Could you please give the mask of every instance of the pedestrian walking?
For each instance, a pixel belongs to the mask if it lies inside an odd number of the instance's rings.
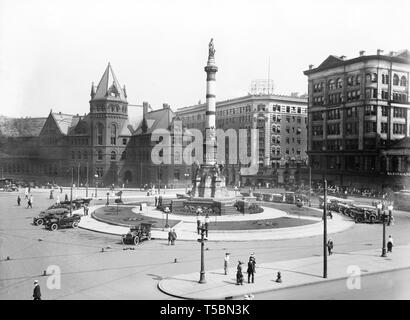
[[[38,283],[38,280],[36,280],[34,281],[33,298],[35,300],[41,300],[41,292],[40,287]]]
[[[248,282],[249,284],[251,279],[253,284],[254,282],[254,274],[256,271],[256,264],[255,260],[250,257],[248,264],[247,272],[248,274]]]
[[[387,245],[387,250],[388,252],[392,252],[393,244],[393,239],[391,235],[389,235]]]
[[[230,257],[229,253],[225,253],[224,262],[224,274],[227,275],[229,262],[230,258]]]
[[[69,195],[65,194],[65,200],[66,202],[69,201],[68,196]]]
[[[201,227],[200,215],[198,211],[197,212],[197,217],[196,215],[197,223],[197,232],[199,236],[200,233],[200,225]]]
[[[28,199],[28,194],[29,192],[27,187],[25,190],[25,199]]]
[[[88,216],[89,207],[86,205],[84,205],[84,215],[87,216]]]
[[[172,233],[171,228],[168,228],[168,246],[169,246],[172,240]]]
[[[25,208],[32,208],[32,205],[30,197],[27,202],[27,207]]]
[[[21,199],[19,195],[18,194],[17,201],[17,205],[20,206],[21,204]]]
[[[61,188],[60,186],[60,192],[62,195],[63,190],[62,186]]]
[[[157,207],[158,202],[158,198],[156,195],[155,197],[155,207]]]
[[[334,247],[333,241],[330,237],[327,243],[328,253],[330,255],[332,255],[333,245]]]
[[[239,285],[243,285],[243,281],[242,264],[244,264],[240,261],[238,261],[237,271],[236,278],[237,283],[235,284]]]
[[[210,221],[210,218],[208,214],[206,214],[205,221],[206,237],[208,237],[208,229]]]
[[[30,199],[30,206],[32,209],[33,201],[33,197],[31,194]]]
[[[175,245],[175,240],[177,239],[177,235],[175,229],[173,229],[171,233],[172,234],[171,245]]]

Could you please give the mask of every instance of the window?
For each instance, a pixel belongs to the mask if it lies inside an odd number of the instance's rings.
[[[406,113],[406,109],[404,108],[402,108],[394,107],[393,112],[393,116],[397,118],[405,118]]]
[[[290,113],[290,106],[286,106],[286,112],[289,113]]]
[[[368,73],[366,75],[366,83],[370,83],[371,81],[371,75],[372,74]]]
[[[360,85],[361,81],[361,76],[359,75],[357,75],[355,79],[356,80],[355,83],[356,85]]]
[[[88,158],[88,152],[86,151],[84,151],[83,157],[86,161]]]
[[[388,123],[386,122],[381,122],[381,133],[388,133]]]
[[[346,111],[346,117],[350,118],[351,117],[357,117],[357,111],[356,107],[350,107],[352,108],[347,108]]]
[[[104,128],[103,124],[99,123],[98,122],[97,133],[97,143],[98,145],[102,145],[103,143],[103,134]]]
[[[382,116],[388,116],[388,108],[389,107],[385,106],[380,107],[382,108]]]
[[[112,124],[111,127],[111,145],[116,145],[116,141],[117,129],[115,124]]]
[[[356,139],[346,139],[345,142],[345,149],[348,150],[357,150],[358,148],[358,140]]]
[[[327,134],[330,135],[339,135],[340,133],[340,124],[338,123],[334,124],[331,124],[327,125]]]
[[[340,79],[339,77],[336,81],[336,87],[338,88],[342,88],[343,84],[341,77]]]
[[[82,152],[78,151],[78,159],[81,159],[81,153]]]
[[[365,121],[365,132],[368,133],[376,132],[376,122],[370,121]]]
[[[322,112],[318,111],[320,112],[313,112],[311,113],[312,117],[313,122],[314,121],[319,120],[323,120]]]
[[[384,84],[388,84],[389,82],[389,76],[387,74],[383,74],[382,77],[382,83]]]
[[[127,139],[125,138],[122,139],[122,144],[125,145],[127,144]]]
[[[402,86],[406,87],[407,83],[407,80],[405,76],[402,76],[400,80],[400,86]]]
[[[389,96],[387,91],[382,91],[382,99],[387,100],[389,99]]]
[[[352,135],[357,134],[358,130],[358,123],[356,122],[347,122],[345,126],[346,134],[348,135]]]
[[[353,84],[353,76],[349,76],[348,78],[347,76],[347,84],[348,86],[352,86]]]
[[[397,85],[395,86],[399,85],[399,76],[396,74],[394,74],[393,79],[393,85]]]
[[[339,119],[340,119],[340,109],[332,109],[334,110],[329,110],[327,113],[328,120]]]
[[[312,141],[312,150],[315,151],[321,151],[323,146],[323,141],[321,140],[319,141]]]
[[[377,74],[376,73],[372,73],[371,76],[371,81],[373,82],[377,82]]]
[[[297,109],[297,113],[299,113],[300,115],[301,111],[301,107],[298,107]]]
[[[340,150],[340,146],[342,145],[341,142],[341,140],[337,139],[335,140],[327,140],[327,150]]]
[[[377,99],[377,89],[373,88],[373,96],[371,96],[375,99]]]
[[[334,79],[332,79],[328,81],[328,86],[329,90],[333,90],[336,89],[336,83]]]
[[[97,159],[99,160],[103,160],[103,154],[101,150],[99,150],[97,155]]]
[[[365,115],[376,115],[377,113],[377,106],[373,105],[366,105],[365,108]]]
[[[76,152],[72,151],[72,160],[76,159],[75,158],[75,153]]]

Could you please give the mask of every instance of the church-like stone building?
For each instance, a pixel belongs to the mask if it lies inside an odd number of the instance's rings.
[[[102,185],[139,186],[143,184],[157,183],[158,178],[162,178],[162,184],[173,183],[168,181],[168,174],[159,173],[151,168],[152,164],[149,152],[151,145],[156,143],[151,141],[151,132],[156,128],[170,129],[174,114],[166,103],[162,109],[149,111],[149,103],[144,102],[139,116],[129,117],[126,87],[121,87],[109,63],[97,87],[92,84],[89,113],[82,116],[60,113],[50,112],[47,118],[30,118],[24,119],[23,126],[30,126],[30,132],[18,133],[13,136],[3,137],[0,148],[0,166],[3,177],[10,177],[16,180],[39,183],[74,184],[94,186],[95,184]],[[0,122],[0,135],[2,131]]]

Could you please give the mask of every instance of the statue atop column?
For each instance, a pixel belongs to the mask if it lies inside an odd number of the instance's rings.
[[[216,51],[214,47],[213,38],[211,38],[209,45],[209,55],[208,59],[213,59],[214,57],[215,51]]]

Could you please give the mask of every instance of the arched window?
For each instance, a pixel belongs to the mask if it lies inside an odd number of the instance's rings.
[[[399,78],[397,74],[394,74],[393,79],[393,85],[399,85]]]
[[[111,160],[116,160],[116,153],[117,152],[113,151],[111,153]]]
[[[116,145],[116,139],[117,133],[117,129],[115,124],[112,124],[111,127],[111,145]]]
[[[359,75],[357,75],[355,79],[355,83],[356,85],[360,85],[361,81],[361,76]]]
[[[104,128],[103,124],[99,123],[98,122],[97,131],[97,143],[98,145],[102,145],[103,143],[103,134]]]
[[[334,90],[335,88],[335,81],[336,80],[333,79],[329,80],[328,85],[329,90]]]
[[[99,150],[97,154],[97,159],[99,160],[103,160],[103,154],[101,150]]]
[[[342,80],[343,79],[339,78],[336,80],[337,86],[337,88],[342,88]]]
[[[347,79],[347,84],[348,86],[352,86],[353,84],[353,76],[349,76]]]
[[[371,75],[372,74],[368,73],[366,75],[366,83],[372,82],[371,81]]]
[[[372,73],[371,76],[371,81],[373,82],[377,82],[377,73]]]
[[[404,86],[405,88],[407,85],[407,80],[405,76],[402,76],[400,82],[400,86]]]

